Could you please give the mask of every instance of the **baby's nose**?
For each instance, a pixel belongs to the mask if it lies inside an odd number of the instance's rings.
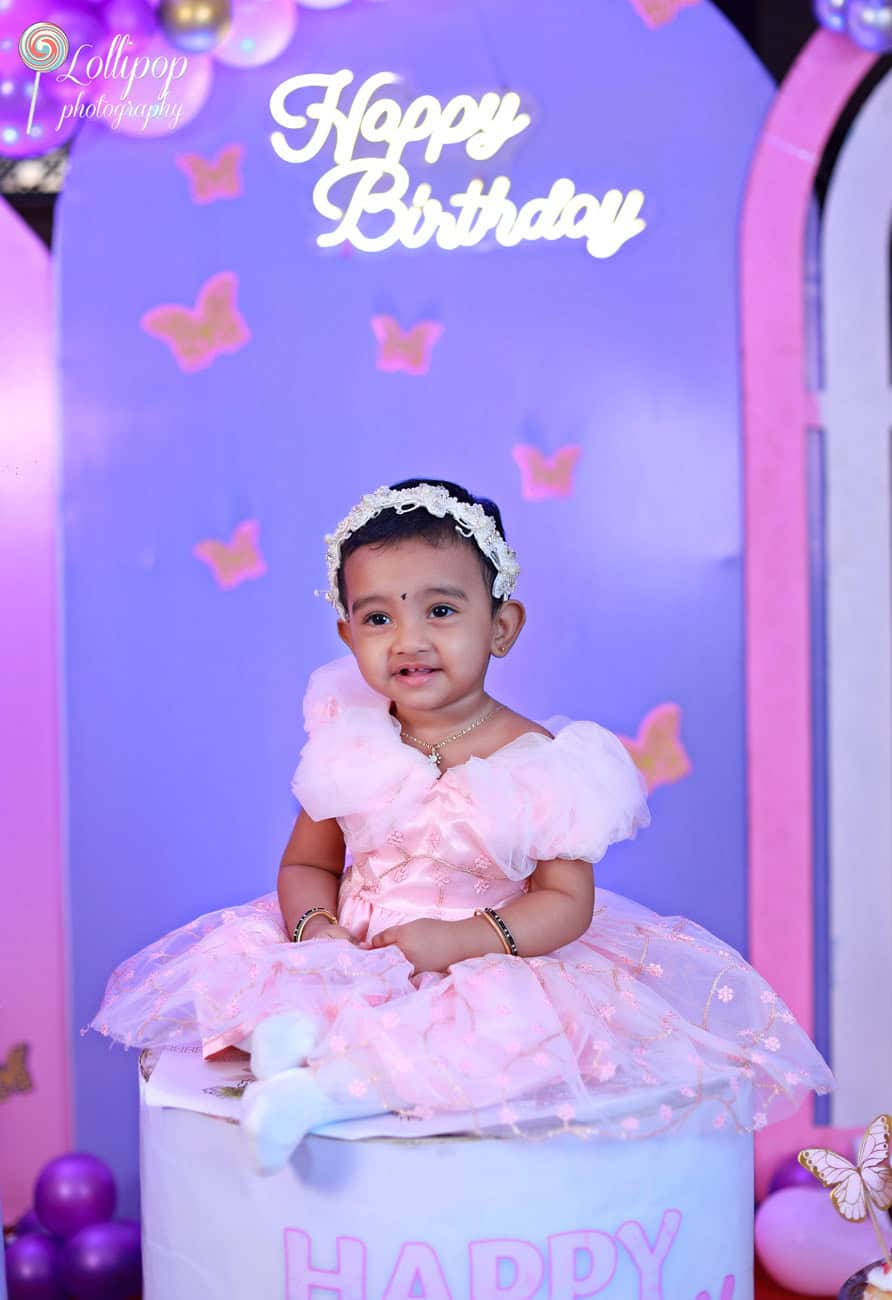
[[[428,648],[431,644],[429,626],[426,620],[407,617],[397,621],[392,645],[395,653],[406,655],[417,653]]]

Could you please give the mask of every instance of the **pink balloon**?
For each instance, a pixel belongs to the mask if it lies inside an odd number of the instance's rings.
[[[171,46],[161,33],[157,33],[136,48],[128,48],[125,56],[129,60],[125,76],[123,60],[97,83],[96,111],[94,119],[126,136],[142,138],[167,136],[193,119],[207,101],[213,78],[213,63],[208,55],[185,54]],[[129,81],[133,69],[144,70],[145,74]],[[164,99],[158,97],[166,89]]]
[[[817,1187],[786,1187],[768,1196],[758,1209],[755,1222],[755,1239],[757,1255],[764,1268],[779,1285],[799,1294],[824,1297],[836,1294],[844,1282],[878,1254],[878,1242],[869,1221],[850,1223],[844,1220],[834,1208],[828,1192]],[[892,1225],[886,1215],[878,1214],[887,1243],[892,1243]]]
[[[254,67],[263,65],[278,57],[289,46],[297,26],[298,12],[294,0],[234,0],[232,24],[225,38],[213,52],[213,56],[221,62],[234,67]]]

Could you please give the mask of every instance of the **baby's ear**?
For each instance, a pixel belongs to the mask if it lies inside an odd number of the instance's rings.
[[[512,647],[524,625],[526,617],[524,606],[517,600],[508,600],[500,608],[493,621],[493,632],[491,644],[491,652],[498,657],[504,657]]]
[[[338,634],[343,643],[352,651],[353,650],[352,641],[352,630],[349,622],[345,620],[339,619],[337,625]]]

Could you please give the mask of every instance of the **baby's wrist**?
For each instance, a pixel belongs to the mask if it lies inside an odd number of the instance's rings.
[[[299,941],[303,942],[317,935],[325,929],[330,929],[334,923],[329,915],[321,911],[305,919],[300,929]],[[292,932],[293,942],[297,926]]]
[[[473,916],[453,923],[458,931],[457,944],[461,949],[461,960],[505,951],[502,944],[490,924],[484,917]]]

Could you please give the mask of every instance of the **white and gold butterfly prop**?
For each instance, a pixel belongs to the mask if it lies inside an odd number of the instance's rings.
[[[876,1210],[885,1212],[892,1208],[892,1169],[890,1165],[890,1140],[892,1136],[892,1116],[882,1113],[871,1122],[861,1140],[856,1164],[832,1151],[822,1148],[809,1148],[799,1152],[798,1161],[831,1192],[831,1200],[841,1216],[851,1222],[858,1222],[870,1217],[887,1261],[890,1257],[876,1217]]]

